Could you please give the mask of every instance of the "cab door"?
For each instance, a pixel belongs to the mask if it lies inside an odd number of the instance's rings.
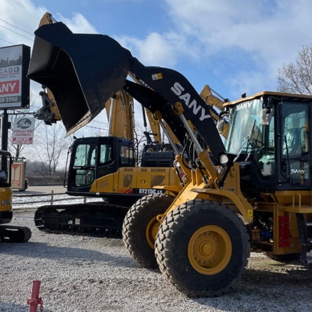
[[[280,166],[278,171],[280,185],[282,189],[291,189],[295,188],[302,189],[309,189],[311,186],[310,166],[311,162],[309,126],[310,116],[310,104],[301,102],[292,102],[283,102],[279,107],[280,122],[278,127],[280,130],[278,134],[279,144],[279,149]]]

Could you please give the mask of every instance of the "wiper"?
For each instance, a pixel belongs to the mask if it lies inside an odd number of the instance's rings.
[[[249,133],[246,137],[244,142],[243,142],[241,146],[238,150],[236,154],[237,154],[237,155],[233,161],[235,162],[239,157],[242,152],[244,146],[247,142],[249,145],[250,141],[251,137],[252,137],[252,133],[253,133],[256,122],[256,121],[255,119],[252,125]],[[247,146],[248,148],[248,145]],[[248,157],[247,158],[248,160]]]

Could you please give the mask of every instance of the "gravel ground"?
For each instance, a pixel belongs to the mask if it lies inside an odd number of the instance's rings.
[[[48,234],[43,233],[36,229],[33,222],[34,210],[20,210],[15,212],[12,225],[26,225],[32,229],[32,238],[28,243],[20,244],[0,242],[1,282],[0,295],[0,311],[10,312],[29,311],[27,300],[30,296],[33,280],[41,280],[40,296],[43,301],[43,311],[59,312],[136,311],[269,311],[312,311],[311,295],[312,279],[312,270],[296,264],[285,265],[274,261],[261,254],[252,253],[246,272],[229,293],[223,297],[190,299],[180,293],[157,271],[151,271],[141,268],[129,255],[123,246],[122,240],[114,238],[94,238],[79,236]]]

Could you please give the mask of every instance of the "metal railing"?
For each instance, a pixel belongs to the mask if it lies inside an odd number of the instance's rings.
[[[56,202],[63,202],[68,203],[68,204],[72,202],[79,203],[86,203],[88,199],[88,201],[99,200],[99,198],[88,198],[84,196],[70,196],[63,193],[55,193],[52,190],[50,194],[29,194],[14,196],[14,193],[13,196],[12,203],[13,205],[13,209],[26,208],[37,208],[38,206],[47,204],[52,205]]]

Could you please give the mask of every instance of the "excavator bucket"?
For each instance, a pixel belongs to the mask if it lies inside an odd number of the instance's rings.
[[[105,106],[106,101],[124,86],[125,80],[128,74],[129,65],[132,58],[131,53],[110,37],[96,34],[73,34],[64,23],[58,22],[51,24],[43,25],[35,31],[35,39],[27,77],[37,82],[50,89],[54,96],[62,120],[68,135],[76,131],[88,123],[102,111]]]

